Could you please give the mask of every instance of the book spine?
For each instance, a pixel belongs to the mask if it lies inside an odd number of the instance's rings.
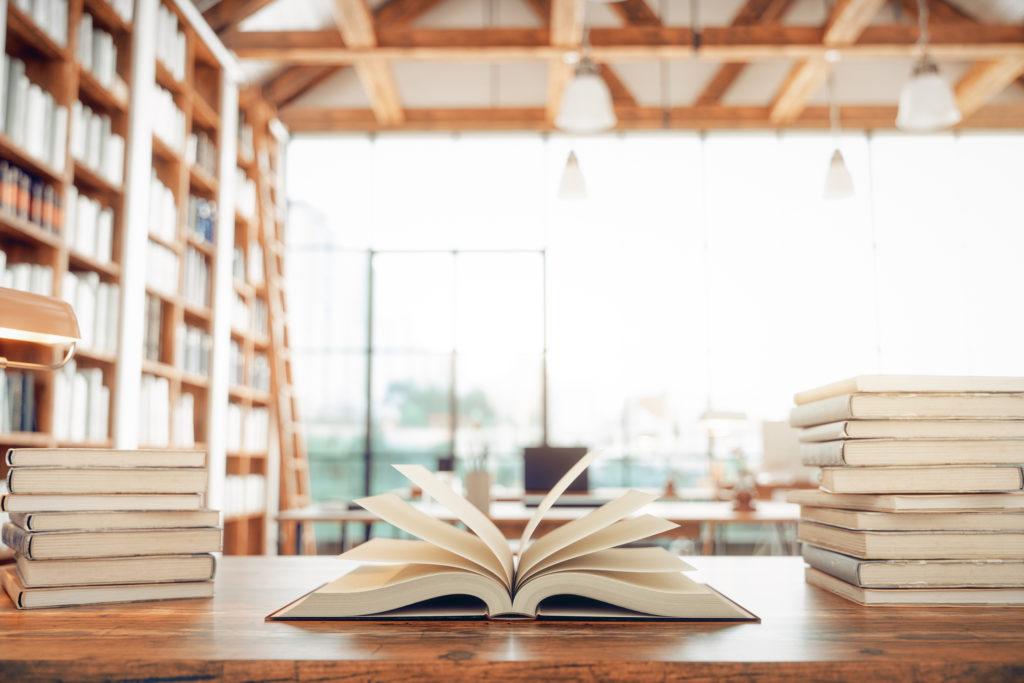
[[[840,466],[846,464],[844,457],[844,447],[845,445],[843,441],[828,441],[830,442],[810,443],[804,443],[800,445],[801,460],[803,465],[812,466],[829,465]]]
[[[844,420],[851,418],[851,395],[842,395],[794,407],[790,414],[790,425],[794,427],[806,427]]]
[[[0,533],[0,540],[2,540],[3,544],[11,548],[15,552],[31,559],[31,534],[10,522],[5,522]]]
[[[862,560],[805,543],[802,548],[803,559],[807,564],[816,569],[853,585],[861,586],[859,570]]]
[[[800,442],[815,442],[832,441],[851,437],[848,431],[848,422],[843,422],[835,422],[801,429],[798,437]]]

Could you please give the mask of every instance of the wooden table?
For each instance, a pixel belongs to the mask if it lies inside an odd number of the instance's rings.
[[[732,510],[732,502],[698,502],[656,501],[641,510],[680,525],[665,536],[701,538],[701,552],[706,555],[714,554],[721,528],[735,524],[763,524],[772,525],[783,548],[790,544],[782,531],[786,525],[794,526],[799,518],[799,506],[791,503],[758,501],[753,512],[739,512]],[[361,508],[349,509],[348,505],[324,503],[307,507],[283,511],[277,515],[281,538],[298,538],[303,522],[328,522],[341,524],[342,547],[347,548],[347,523],[359,523],[365,526],[380,521],[378,517]],[[507,538],[517,538],[536,509],[517,501],[499,501],[491,504],[490,517]],[[566,522],[579,518],[594,508],[570,506],[557,506],[549,509],[536,534],[541,535]],[[449,522],[456,522],[454,516],[445,508],[435,503],[430,504],[416,503],[418,507],[433,517]],[[284,552],[294,552],[296,548],[286,548]],[[289,536],[293,529],[296,535]]]
[[[339,573],[341,561],[330,557],[226,558],[219,564],[215,599],[17,612],[5,596],[0,597],[0,681],[135,679],[160,681],[336,679],[425,681],[430,680],[615,680],[648,681],[737,678],[816,680],[952,680],[1021,681],[1024,676],[1024,608],[956,607],[952,608],[860,607],[805,583],[799,557],[699,557],[688,560],[702,570],[693,577],[710,584],[761,617],[761,624],[692,623],[464,622],[264,622],[264,616]]]

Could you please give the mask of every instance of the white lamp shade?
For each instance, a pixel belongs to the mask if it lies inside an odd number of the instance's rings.
[[[832,156],[826,173],[823,197],[827,199],[840,199],[852,197],[855,193],[853,179],[840,151],[836,149]]]
[[[606,84],[594,68],[583,61],[577,69],[576,73],[563,92],[560,109],[554,123],[559,129],[572,134],[589,134],[601,132],[611,129],[617,124],[617,118],[614,112],[611,94]]]
[[[955,125],[961,120],[961,115],[956,105],[954,95],[948,83],[939,75],[935,63],[925,57],[915,68],[913,73],[901,91],[896,124],[899,129],[911,132],[924,132],[935,131]]]
[[[558,195],[559,199],[564,200],[581,200],[586,199],[587,195],[585,180],[575,152],[571,151],[568,158],[560,180]]]

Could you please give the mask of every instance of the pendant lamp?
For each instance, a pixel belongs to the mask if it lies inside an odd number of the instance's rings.
[[[591,134],[605,131],[614,127],[617,122],[610,91],[600,75],[600,67],[584,55],[577,66],[574,76],[564,90],[558,115],[555,120],[555,124],[560,130],[573,134]]]
[[[826,199],[843,199],[851,197],[855,194],[852,176],[843,158],[841,151],[837,148],[833,153],[826,174],[823,196]]]
[[[919,33],[918,45],[922,56],[914,67],[911,77],[904,86],[900,95],[896,124],[899,129],[912,132],[924,132],[935,131],[955,125],[961,120],[961,115],[957,107],[953,93],[947,82],[939,75],[937,65],[926,53],[929,38],[928,23],[928,3],[924,0],[918,0],[918,11]]]
[[[561,177],[558,194],[559,199],[564,200],[582,200],[587,198],[586,186],[584,177],[576,155],[574,151],[570,151],[566,164]]]

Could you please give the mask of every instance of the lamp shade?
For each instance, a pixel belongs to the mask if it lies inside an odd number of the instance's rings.
[[[926,55],[915,67],[911,76],[901,91],[896,122],[896,126],[902,130],[912,132],[926,132],[939,130],[957,124],[961,119],[952,90],[946,81],[939,75],[937,65]]]
[[[852,197],[855,193],[853,180],[840,150],[836,148],[832,156],[826,173],[823,197],[827,199],[840,199]]]
[[[588,134],[606,131],[615,126],[617,122],[609,89],[599,74],[599,68],[585,57],[577,67],[575,74],[564,90],[558,115],[555,120],[555,124],[560,130],[575,134]]]
[[[586,199],[587,195],[585,180],[576,155],[574,151],[570,151],[567,161],[560,180],[558,195],[559,199],[564,200],[581,200]]]
[[[75,313],[69,304],[61,300],[50,297],[12,289],[0,288],[0,339],[6,339],[53,345],[77,342],[81,337]]]

